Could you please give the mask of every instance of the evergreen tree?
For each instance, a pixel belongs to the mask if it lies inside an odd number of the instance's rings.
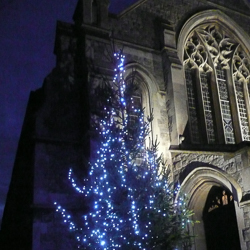
[[[62,215],[65,222],[76,236],[80,249],[126,250],[141,249],[183,249],[185,245],[190,244],[190,237],[187,232],[187,226],[191,213],[188,209],[184,198],[179,195],[178,202],[176,199],[178,190],[170,183],[168,170],[161,155],[158,154],[158,142],[150,138],[150,125],[152,121],[152,116],[145,118],[143,109],[135,109],[133,95],[136,87],[133,83],[127,84],[124,80],[124,56],[118,52],[115,56],[116,63],[115,76],[112,84],[107,84],[97,99],[102,101],[103,110],[96,118],[96,129],[98,133],[99,149],[94,153],[91,161],[88,178],[84,180],[83,187],[80,187],[72,169],[69,172],[69,179],[77,192],[81,193],[89,205],[88,212],[82,215],[83,220],[77,225],[67,211],[55,202],[57,209]]]

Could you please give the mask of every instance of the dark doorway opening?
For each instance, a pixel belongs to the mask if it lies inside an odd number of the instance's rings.
[[[235,211],[233,195],[228,189],[221,187],[213,186],[209,192],[203,212],[203,218],[206,238],[207,250],[241,250],[240,245],[236,215]]]

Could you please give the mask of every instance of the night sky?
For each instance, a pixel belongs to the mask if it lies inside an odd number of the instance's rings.
[[[51,71],[55,65],[55,57],[53,53],[56,25],[57,20],[73,23],[72,18],[76,6],[77,0],[0,0],[0,224],[13,167],[16,151],[30,91],[35,90],[41,87],[44,79]],[[110,10],[113,12],[119,12],[138,0],[111,0]]]

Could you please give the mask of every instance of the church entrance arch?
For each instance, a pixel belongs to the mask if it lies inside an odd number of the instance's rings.
[[[189,209],[193,210],[194,213],[193,220],[200,222],[194,224],[193,228],[189,228],[195,236],[193,249],[198,250],[208,250],[212,249],[214,250],[219,249],[221,250],[226,249],[228,250],[232,248],[214,248],[215,244],[214,243],[211,247],[207,241],[214,241],[219,239],[213,238],[216,232],[218,237],[218,231],[211,232],[211,227],[213,227],[211,221],[214,220],[214,223],[224,223],[224,227],[231,227],[233,232],[237,232],[236,237],[232,239],[237,247],[233,250],[242,249],[246,249],[246,246],[242,244],[244,242],[241,232],[244,226],[242,220],[238,219],[243,217],[242,211],[239,207],[239,202],[242,197],[241,189],[238,183],[229,175],[221,170],[210,167],[198,167],[190,172],[184,179],[181,185],[181,192],[189,195]],[[222,194],[227,195],[227,202],[230,203],[231,208],[220,208],[223,210],[214,211],[212,210],[214,194],[216,200],[216,194],[218,197],[221,191],[220,201],[222,204]],[[219,213],[223,213],[224,210],[226,216],[222,219],[216,221]],[[223,235],[222,226],[214,225]],[[226,224],[229,223],[228,218],[233,215],[230,225]],[[228,243],[222,240],[221,242],[217,242],[220,247],[224,242]]]

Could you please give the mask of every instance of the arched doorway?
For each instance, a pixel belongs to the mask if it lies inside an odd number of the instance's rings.
[[[203,214],[203,219],[204,225],[207,250],[241,250],[237,223],[234,202],[233,194],[227,189],[225,187],[213,186],[208,193],[206,202],[204,207]]]
[[[197,167],[189,172],[183,180],[181,184],[181,192],[188,194],[190,198],[189,203],[189,209],[194,211],[193,221],[200,221],[190,229],[195,236],[192,250],[204,250],[217,249],[221,250],[225,249],[230,250],[247,249],[243,238],[242,231],[244,227],[244,219],[243,210],[239,206],[239,202],[242,197],[242,193],[241,188],[237,182],[229,175],[223,171],[212,167]],[[208,214],[209,205],[212,206],[212,202],[214,195],[222,193],[224,189],[230,201],[230,195],[233,195],[232,204],[233,210],[224,212],[229,214],[224,218],[229,218],[233,212],[234,227],[233,232],[237,232],[238,236],[237,241],[237,248],[213,248],[207,245],[207,237],[209,241],[215,242],[216,240],[212,231],[211,235],[207,234],[209,225],[205,224],[209,219],[210,213],[206,221],[206,210]],[[227,221],[228,224],[223,224],[227,227],[231,227],[232,221]],[[215,224],[211,224],[210,230],[213,230],[213,227],[219,227]],[[221,227],[217,229],[221,232]],[[225,209],[220,210],[224,211]]]

